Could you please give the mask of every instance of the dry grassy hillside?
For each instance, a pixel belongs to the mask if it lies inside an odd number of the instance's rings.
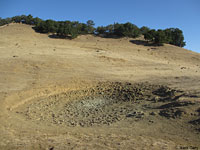
[[[30,25],[16,24],[11,24],[0,28],[0,99],[1,103],[0,110],[0,149],[47,149],[51,150],[68,149],[196,149],[200,148],[200,77],[200,54],[178,47],[166,44],[162,47],[146,46],[142,45],[142,38],[136,39],[125,38],[115,39],[95,37],[91,35],[80,36],[76,39],[72,40],[50,38],[47,34],[36,33]]]

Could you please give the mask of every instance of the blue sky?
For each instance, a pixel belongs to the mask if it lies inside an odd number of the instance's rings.
[[[0,17],[4,18],[18,15],[27,14],[25,15],[31,14],[35,17],[39,17],[43,19],[66,20],[85,22],[90,19],[94,20],[96,26],[103,25],[107,25],[116,22],[123,23],[128,21],[133,23],[140,27],[145,26],[156,29],[163,29],[173,27],[177,27],[184,31],[183,32],[185,37],[186,44],[185,48],[195,51],[200,53],[200,0],[97,0],[56,0],[0,0]]]

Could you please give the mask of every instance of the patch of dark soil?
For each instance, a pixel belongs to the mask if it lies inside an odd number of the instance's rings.
[[[197,98],[199,98],[200,96],[193,94],[185,94],[184,97]]]
[[[195,130],[199,133],[200,133],[200,118],[196,119],[188,122],[193,125],[194,125]]]
[[[177,90],[172,89],[166,86],[161,86],[163,85],[159,86],[160,87],[152,91],[152,95],[154,95],[154,98],[152,100],[155,102],[161,102],[174,101],[178,100],[180,97],[184,96],[184,95],[183,91]]]
[[[200,108],[199,108],[195,111],[199,113],[200,116]]]
[[[200,125],[200,117],[199,119],[190,121],[189,123],[196,125]]]
[[[153,94],[161,97],[170,97],[174,96],[175,90],[173,90],[165,86],[161,86],[160,88],[155,90],[155,91],[152,92]]]
[[[144,113],[142,112],[138,112],[134,111],[134,112],[129,113],[125,116],[128,117],[132,117],[139,118],[143,118],[144,117]]]
[[[163,44],[150,42],[149,41],[139,40],[131,40],[128,42],[130,42],[137,45],[150,46],[163,46]],[[152,49],[157,49],[155,48],[154,48]]]
[[[181,107],[191,105],[195,105],[195,103],[194,102],[186,101],[182,102],[180,101],[177,101],[173,102],[159,106],[158,109],[163,109],[177,107]]]
[[[181,118],[185,113],[186,115],[186,111],[182,109],[178,108],[173,108],[169,109],[165,109],[160,111],[159,115],[162,116],[163,116],[169,119],[170,118],[176,119],[177,118]]]

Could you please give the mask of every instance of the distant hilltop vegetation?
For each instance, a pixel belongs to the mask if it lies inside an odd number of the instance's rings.
[[[135,38],[140,36],[143,35],[145,39],[149,44],[161,46],[165,43],[171,44],[176,46],[183,47],[186,45],[183,34],[182,30],[181,30],[177,28],[168,28],[164,30],[158,29],[158,30],[147,28],[149,27],[144,26],[140,28],[133,24],[129,22],[122,24],[124,23],[116,23],[105,26],[94,27],[95,23],[91,20],[88,20],[87,23],[81,23],[77,21],[55,21],[50,19],[46,20],[43,20],[37,17],[35,18],[31,15],[25,16],[27,15],[23,15],[19,16],[15,16],[11,18],[6,18],[4,19],[0,18],[0,26],[8,24],[13,22],[16,23],[22,23],[30,25],[31,25],[35,26],[33,27],[36,32],[43,33],[52,33],[52,35],[58,38],[68,38],[73,39],[80,35],[91,34],[107,38],[115,38],[128,37]]]

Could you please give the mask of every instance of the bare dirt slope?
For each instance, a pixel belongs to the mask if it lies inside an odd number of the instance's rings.
[[[33,149],[44,150],[85,149],[196,149],[200,148],[200,54],[181,48],[167,44],[161,47],[145,46],[136,39],[123,38],[121,39],[112,39],[96,37],[90,35],[84,36],[80,36],[74,40],[56,39],[50,38],[45,34],[35,33],[31,26],[19,24],[11,24],[0,28],[0,102],[0,149],[4,150],[9,149],[17,149],[22,150]]]

